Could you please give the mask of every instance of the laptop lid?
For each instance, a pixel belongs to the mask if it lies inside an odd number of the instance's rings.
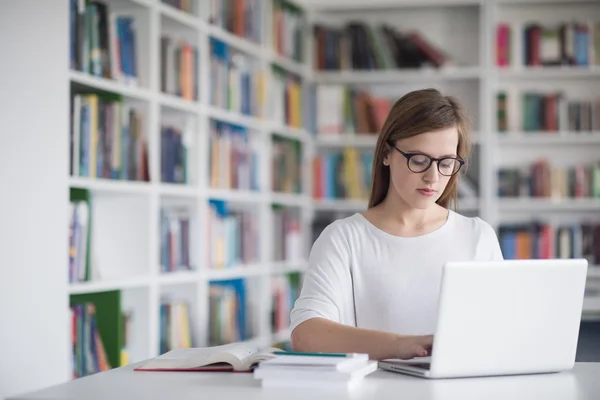
[[[574,364],[582,311],[587,270],[587,261],[583,259],[567,260],[513,260],[482,262],[449,262],[444,266],[441,288],[437,329],[435,334],[430,373],[432,377],[445,377],[496,375],[560,371],[572,368]]]

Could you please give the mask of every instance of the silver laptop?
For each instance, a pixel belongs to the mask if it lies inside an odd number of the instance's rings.
[[[379,362],[380,369],[428,378],[448,378],[558,372],[570,369],[574,366],[584,297],[588,263],[586,259],[555,259],[551,260],[513,260],[482,262],[448,262],[443,269],[437,324],[432,354],[430,358],[406,360],[383,360]]]

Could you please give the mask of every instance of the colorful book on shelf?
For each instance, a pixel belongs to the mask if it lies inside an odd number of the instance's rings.
[[[95,293],[70,295],[70,305],[75,314],[73,320],[77,325],[72,328],[76,330],[81,329],[83,343],[74,342],[73,353],[76,368],[87,373],[120,366],[124,348],[124,320],[121,308],[121,291],[107,291]],[[91,341],[86,325],[98,331]],[[79,315],[82,310],[86,311],[86,315],[94,317],[87,318],[84,314]],[[80,324],[89,320],[89,324]]]
[[[233,343],[225,345],[201,348],[181,349],[175,349],[152,359],[139,367],[135,368],[136,371],[213,371],[251,372],[261,361],[276,357],[274,352],[281,350],[277,348],[261,348],[243,343]]]

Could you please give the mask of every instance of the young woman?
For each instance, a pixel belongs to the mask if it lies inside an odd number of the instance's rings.
[[[373,162],[372,186],[367,211],[338,220],[326,227],[313,245],[301,293],[291,313],[292,346],[298,351],[353,352],[368,353],[371,359],[399,358],[404,359],[430,355],[436,320],[442,267],[446,261],[489,260],[503,259],[496,234],[489,224],[477,217],[471,218],[463,216],[450,209],[451,203],[457,200],[458,173],[466,162],[470,146],[467,120],[463,108],[456,100],[432,88],[406,94],[394,104],[379,135]]]

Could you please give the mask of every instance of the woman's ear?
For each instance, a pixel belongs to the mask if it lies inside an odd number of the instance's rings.
[[[390,154],[390,145],[386,143],[385,142],[385,146],[383,154],[383,165],[388,166],[390,165],[390,158],[389,160]]]

